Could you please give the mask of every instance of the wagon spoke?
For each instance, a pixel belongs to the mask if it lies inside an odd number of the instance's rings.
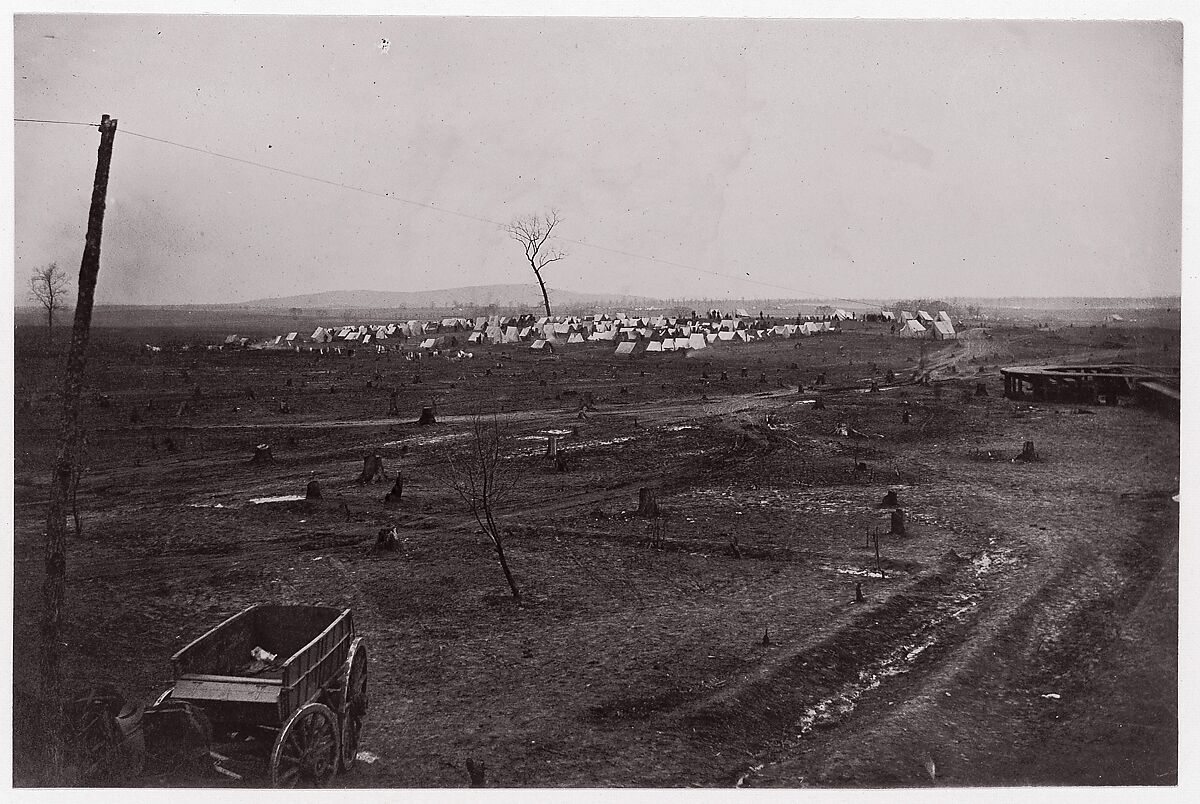
[[[292,787],[296,785],[300,775],[300,770],[298,765],[288,767],[279,774],[278,779],[279,786]]]

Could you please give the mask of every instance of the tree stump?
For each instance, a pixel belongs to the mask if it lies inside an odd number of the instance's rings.
[[[1018,460],[1031,461],[1036,461],[1038,457],[1032,441],[1024,441],[1022,452],[1018,456]]]
[[[261,444],[256,445],[254,454],[250,462],[256,464],[269,463],[273,462],[272,447],[268,444]]]
[[[898,509],[891,512],[891,526],[888,534],[897,535],[905,535],[905,511]]]
[[[822,397],[817,397],[814,402],[813,406],[814,410],[825,410],[826,408]]]
[[[377,533],[377,539],[374,548],[389,551],[395,551],[398,546],[398,534],[396,526],[381,528]]]
[[[726,381],[729,379],[728,376],[728,372],[726,371],[722,371],[721,374],[720,378],[722,381]]]
[[[398,405],[398,397],[397,392],[393,390],[390,395],[387,416],[400,416],[400,411]]]
[[[821,373],[817,375],[816,385],[824,385],[826,382],[826,374]]]
[[[987,397],[988,395],[987,387],[985,383],[976,383],[974,397]]]
[[[659,516],[659,509],[655,497],[654,489],[643,487],[639,489],[639,504],[637,516],[647,518],[654,518]]]
[[[421,426],[435,425],[437,423],[432,406],[423,406],[421,414],[417,424]]]
[[[308,481],[307,485],[306,485],[305,498],[310,500],[315,499],[321,499],[322,495],[320,485],[315,477]]]
[[[398,472],[397,473],[393,486],[385,496],[384,503],[401,503],[404,484],[402,473]]]
[[[866,601],[862,593],[862,582],[855,582],[855,603],[861,603]]]
[[[902,422],[905,424],[909,424],[911,420],[911,416],[910,411],[904,410],[902,413]]]
[[[743,557],[738,538],[735,534],[731,539],[728,549],[728,553],[732,558],[739,559]]]
[[[880,505],[882,507],[894,508],[899,507],[897,492],[894,490],[889,490],[885,495]]]
[[[545,457],[552,458],[556,458],[558,454],[558,436],[555,434],[550,434],[545,454]]]
[[[470,788],[482,788],[486,787],[486,765],[482,762],[477,763],[469,758],[466,761],[466,766],[470,780]]]
[[[379,482],[386,479],[382,458],[377,454],[371,454],[364,457],[364,467],[361,473],[358,477],[355,482],[359,484],[364,484],[374,482]]]
[[[743,378],[747,378],[748,376],[748,368],[744,367],[743,366],[740,370],[741,377]]]

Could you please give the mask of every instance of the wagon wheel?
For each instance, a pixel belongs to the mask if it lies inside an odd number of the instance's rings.
[[[361,637],[353,641],[349,651],[342,682],[341,731],[341,766],[343,770],[350,770],[355,764],[363,720],[368,707],[367,684],[367,665],[368,653]]]
[[[270,756],[271,781],[274,787],[286,788],[302,786],[324,787],[336,774],[339,757],[339,739],[336,716],[330,708],[320,703],[308,703],[296,710],[288,719],[280,730]]]

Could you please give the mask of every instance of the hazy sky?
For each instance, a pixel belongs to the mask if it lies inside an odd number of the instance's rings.
[[[70,16],[18,16],[15,21],[15,116],[75,121],[118,117],[98,301],[147,303],[221,302],[344,288],[411,290],[532,280],[519,248],[495,225],[273,172],[132,136],[136,132],[494,221],[556,206],[563,237],[726,275],[729,279],[564,242],[569,258],[547,269],[551,287],[679,297],[816,295],[846,297],[1175,294],[1180,291],[1182,25],[1140,22],[978,22]],[[99,134],[85,127],[17,124],[15,131],[15,231],[17,302],[32,267],[54,260],[78,271]],[[789,291],[738,281],[748,277]]]

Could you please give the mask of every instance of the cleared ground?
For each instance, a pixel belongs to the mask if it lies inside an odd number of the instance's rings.
[[[161,334],[101,329],[91,365],[92,387],[110,400],[89,402],[88,468],[78,495],[85,538],[69,544],[68,637],[71,685],[108,680],[132,696],[149,697],[170,683],[170,653],[254,601],[350,605],[371,649],[371,709],[362,748],[379,758],[336,780],[345,786],[465,786],[467,757],[486,763],[489,786],[826,786],[1038,784],[1172,784],[1175,780],[1179,425],[1142,409],[1019,404],[1002,399],[998,366],[1016,363],[1129,361],[1179,365],[1177,330],[1076,328],[971,330],[958,343],[918,343],[870,330],[627,359],[591,343],[544,357],[516,347],[489,347],[461,361],[238,352],[144,353],[136,345]],[[54,433],[53,357],[18,349],[16,433],[16,781],[33,779],[23,746],[36,646],[45,486]],[[462,441],[474,414],[496,411],[512,440],[512,493],[502,510],[509,560],[526,599],[515,607],[490,547],[435,471],[445,450]],[[384,505],[386,486],[353,484],[368,451],[408,478],[403,504]],[[648,522],[635,516],[639,487],[653,487],[671,516],[663,546],[647,546]],[[315,471],[328,504],[250,503],[255,498],[299,494]],[[894,488],[909,519],[907,536],[887,536],[889,511],[877,505]],[[379,527],[400,528],[401,550],[368,556]],[[542,457],[549,431],[560,431],[569,472]],[[248,462],[256,444],[271,443],[277,461],[265,468]],[[223,784],[219,778],[146,778],[152,784]],[[416,427],[421,406],[433,402],[440,424]],[[907,384],[923,360],[936,384]],[[1041,461],[1011,461],[1031,439]],[[393,387],[404,416],[385,416]],[[579,414],[584,391],[593,393],[596,408]],[[245,764],[250,784],[265,783],[253,763]],[[880,532],[880,562],[867,536]],[[866,438],[836,435],[842,423]]]

